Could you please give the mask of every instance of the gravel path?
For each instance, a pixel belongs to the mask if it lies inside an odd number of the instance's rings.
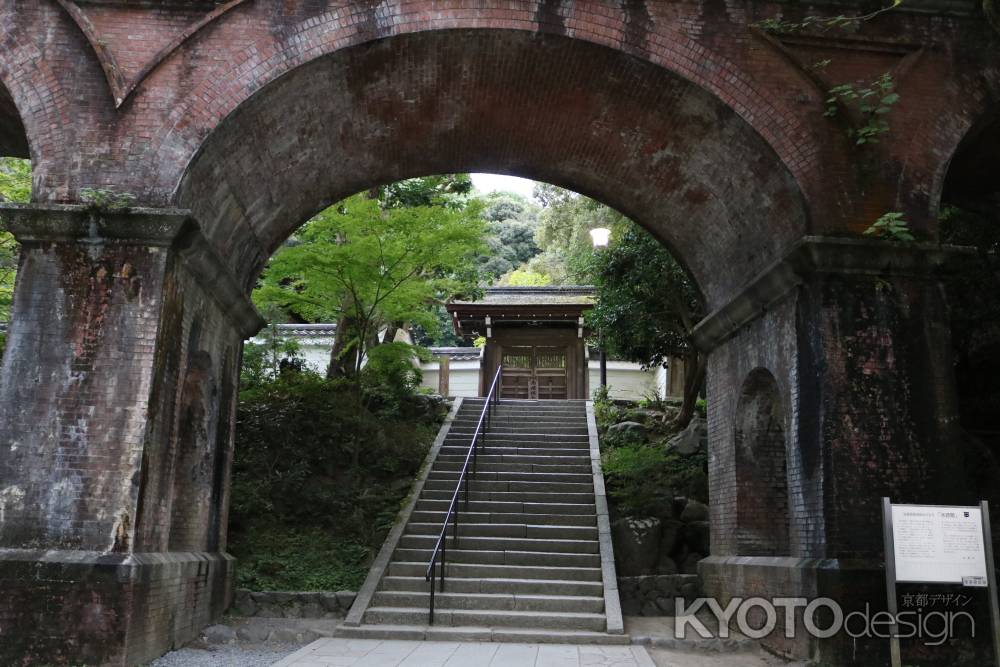
[[[296,645],[273,646],[261,645],[231,645],[207,648],[185,648],[171,652],[150,663],[150,667],[269,667],[277,661],[299,649]]]

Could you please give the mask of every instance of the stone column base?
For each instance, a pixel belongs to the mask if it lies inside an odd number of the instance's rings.
[[[698,563],[706,596],[717,598],[723,609],[733,597],[761,597],[769,600],[779,597],[808,598],[829,598],[840,605],[845,615],[869,606],[871,614],[887,609],[884,572],[880,563],[862,560],[808,559],[785,557],[711,556]],[[777,626],[761,643],[768,650],[791,659],[811,659],[822,665],[878,667],[889,664],[888,641],[883,639],[855,640],[843,632],[827,639],[815,639],[806,630],[803,623],[803,608],[796,609],[793,637],[785,637],[784,609],[778,607]],[[824,608],[816,613],[816,624],[823,630],[831,625],[831,616]]]
[[[175,552],[123,554],[76,551],[0,549],[0,665],[111,665],[125,667],[145,663],[195,638],[200,629],[220,617],[232,601],[234,559],[226,553]]]

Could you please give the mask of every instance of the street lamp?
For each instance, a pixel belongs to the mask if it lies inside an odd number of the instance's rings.
[[[610,234],[611,233],[610,229],[604,228],[595,228],[590,230],[593,246],[596,249],[606,248],[609,244]]]
[[[604,228],[594,228],[589,231],[595,251],[599,251],[608,247],[610,238],[610,229]],[[598,330],[598,337],[600,348],[600,387],[607,387],[607,359],[601,330],[599,325]]]

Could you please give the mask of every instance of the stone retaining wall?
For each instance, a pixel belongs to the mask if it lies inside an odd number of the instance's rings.
[[[234,616],[276,618],[344,618],[354,601],[357,594],[352,591],[322,592],[288,592],[282,591],[260,592],[237,588],[234,603],[228,613]]]
[[[627,616],[675,616],[676,598],[681,596],[689,605],[694,599],[703,596],[701,580],[698,575],[676,574],[674,575],[650,575],[618,578],[618,586],[623,614]]]

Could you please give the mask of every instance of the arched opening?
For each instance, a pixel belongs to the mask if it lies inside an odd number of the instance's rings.
[[[511,174],[548,182],[594,197],[631,217],[672,249],[699,284],[709,305],[717,305],[806,228],[807,214],[796,182],[773,150],[738,114],[705,90],[664,69],[614,50],[569,38],[510,31],[458,30],[403,35],[345,49],[301,66],[257,92],[218,126],[189,165],[176,194],[177,204],[190,209],[247,288],[272,251],[312,214],[352,193],[379,184],[422,175],[463,171]]]
[[[745,381],[737,403],[735,436],[737,492],[737,547],[739,555],[758,556],[777,556],[789,554],[789,513],[785,425],[785,416],[778,385],[773,375],[765,369],[753,370]]]
[[[30,158],[29,147],[26,132],[19,113],[7,88],[0,82],[0,156],[22,158]]]

